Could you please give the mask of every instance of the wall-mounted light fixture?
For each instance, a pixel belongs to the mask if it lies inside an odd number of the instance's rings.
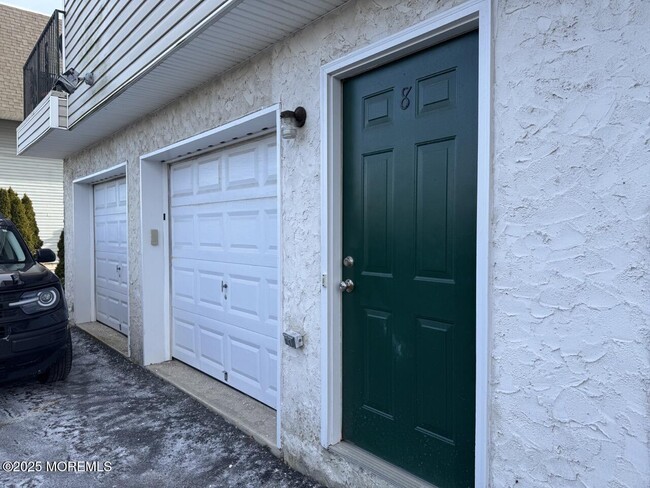
[[[82,76],[79,75],[74,68],[70,68],[64,73],[58,77],[53,87],[53,90],[63,91],[71,95],[84,81],[87,85],[91,86],[95,83],[94,73],[90,72],[86,73]]]
[[[297,132],[297,128],[303,127],[305,123],[307,115],[306,111],[303,106],[299,106],[293,111],[282,111],[280,115],[281,119],[281,135],[283,139],[295,139]]]

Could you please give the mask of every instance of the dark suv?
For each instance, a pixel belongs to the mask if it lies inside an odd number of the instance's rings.
[[[61,284],[58,278],[40,263],[54,261],[56,258],[52,250],[42,249],[31,255],[22,237],[13,223],[0,214],[0,383],[28,376],[38,376],[39,380],[47,383],[65,379],[71,370],[72,351],[67,308]]]

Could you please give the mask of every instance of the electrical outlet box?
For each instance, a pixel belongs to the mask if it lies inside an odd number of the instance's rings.
[[[287,346],[294,348],[300,348],[304,346],[303,337],[301,333],[294,331],[287,331],[283,333],[284,341]]]

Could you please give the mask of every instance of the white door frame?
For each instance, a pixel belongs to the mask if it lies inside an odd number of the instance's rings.
[[[119,178],[127,177],[127,163],[124,162],[92,174],[73,180],[73,194],[72,198],[73,212],[72,220],[74,251],[70,264],[73,270],[74,310],[72,314],[75,323],[83,323],[96,321],[95,265],[94,214],[94,185],[100,183]],[[128,222],[128,177],[127,179],[127,224]],[[128,320],[130,320],[131,307],[129,302],[128,311]],[[127,245],[127,262],[129,262],[129,251]]]
[[[342,304],[337,285],[341,279],[342,241],[342,80],[391,62],[423,49],[478,28],[479,33],[478,96],[477,235],[476,285],[476,386],[475,487],[487,486],[488,474],[488,420],[489,323],[488,306],[490,194],[492,52],[491,31],[491,0],[471,0],[463,4],[445,11],[425,21],[327,64],[322,67],[320,75],[321,137],[321,266],[323,276],[323,285],[321,297],[321,444],[325,448],[342,441]]]
[[[272,132],[276,134],[278,229],[278,280],[279,284],[278,303],[279,322],[278,339],[278,366],[277,370],[278,400],[276,411],[277,448],[281,448],[281,372],[283,340],[282,335],[282,228],[280,220],[282,215],[281,180],[281,149],[280,126],[280,104],[275,104],[218,127],[209,130],[156,150],[140,157],[140,199],[142,243],[141,257],[143,364],[147,365],[172,360],[171,293],[171,273],[169,187],[169,166],[176,162]],[[158,232],[158,245],[151,244],[152,231]]]

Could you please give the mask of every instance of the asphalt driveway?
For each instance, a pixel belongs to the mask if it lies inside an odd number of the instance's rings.
[[[250,438],[177,389],[74,328],[73,333],[74,360],[72,371],[66,382],[45,386],[33,381],[0,387],[0,486],[38,487],[43,486],[72,487],[106,486],[205,487],[316,487],[315,482],[294,471]],[[6,472],[7,467],[20,470],[32,468],[32,472]]]

